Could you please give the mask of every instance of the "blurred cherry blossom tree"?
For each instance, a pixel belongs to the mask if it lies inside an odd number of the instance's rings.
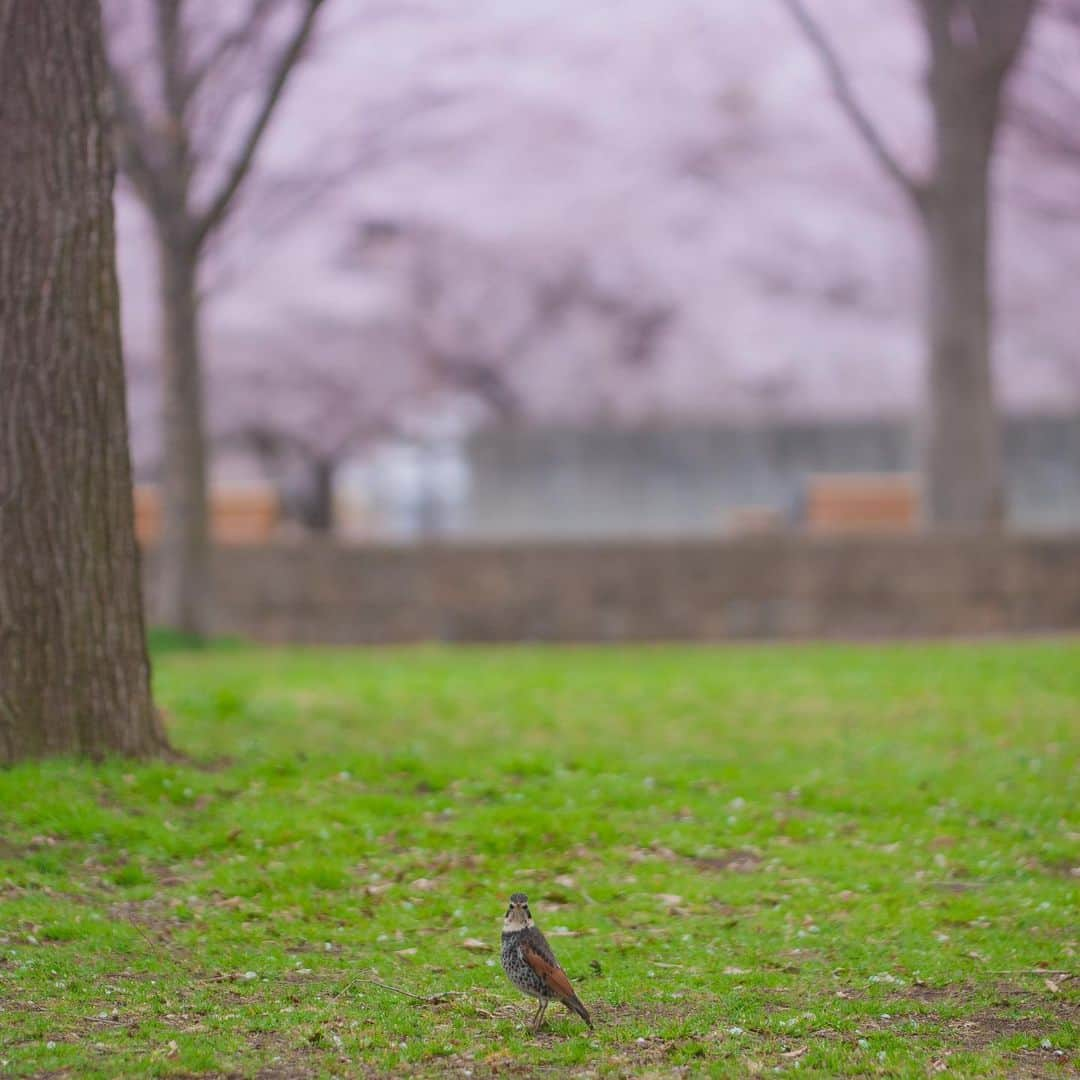
[[[289,515],[314,532],[333,529],[334,485],[343,466],[389,439],[423,437],[426,427],[440,426],[447,414],[489,415],[501,422],[528,422],[543,374],[542,347],[574,349],[568,330],[574,319],[585,319],[604,331],[611,362],[632,372],[651,363],[677,308],[659,289],[639,281],[608,281],[584,255],[567,251],[531,261],[432,225],[368,223],[360,228],[342,259],[341,272],[385,277],[386,300],[379,314],[332,317],[316,306],[279,311],[264,333],[219,342],[223,360],[208,373],[212,399],[210,434],[214,448],[247,450],[258,459]]]
[[[370,430],[414,432],[416,419],[459,409],[487,420],[535,424],[746,423],[764,417],[897,415],[913,409],[921,364],[921,239],[835,109],[814,54],[780,5],[625,0],[618,13],[571,10],[565,0],[479,0],[465,10],[454,0],[359,0],[325,6],[317,46],[294,80],[236,207],[207,249],[199,277],[210,435],[214,451],[257,448],[275,485],[318,491],[314,464],[368,453]],[[1071,259],[1068,233],[1032,216],[1011,187],[1033,183],[1050,159],[1015,151],[1011,139],[1004,160],[996,281],[999,399],[1014,409],[1056,409],[1065,398],[1054,365],[1075,339],[1070,313],[1053,295]],[[925,96],[909,91],[924,63],[926,34],[907,0],[832,0],[815,8],[896,158],[916,177],[928,175]],[[122,191],[120,219],[135,453],[142,477],[161,474],[154,429],[156,351],[145,314],[152,306],[153,229],[143,234]],[[247,76],[253,92],[292,24],[286,6]],[[384,396],[384,372],[369,357],[390,354],[405,390]],[[305,495],[289,509],[319,523],[321,498]],[[227,19],[241,9],[218,4]]]
[[[922,420],[924,507],[932,525],[994,526],[1004,518],[1001,460],[992,368],[991,175],[1007,79],[1021,53],[1038,0],[911,0],[912,16],[921,24],[928,56],[927,91],[932,121],[933,161],[923,176],[912,171],[896,154],[853,88],[844,62],[806,0],[783,0],[822,64],[838,102],[869,151],[906,198],[923,233],[926,254],[927,388]]]
[[[477,397],[502,421],[527,418],[533,411],[529,376],[543,376],[543,348],[575,349],[570,330],[580,319],[605,332],[608,357],[627,379],[635,370],[655,362],[665,335],[677,314],[677,305],[658,282],[639,274],[628,280],[607,279],[595,253],[576,250],[507,253],[440,228],[420,227],[402,230],[398,243],[406,249],[404,281],[405,317],[416,352],[440,384]],[[581,363],[599,363],[604,358],[593,356]]]
[[[306,52],[324,0],[254,0],[228,5],[211,5],[189,0],[109,0],[105,3],[119,166],[152,221],[158,264],[161,313],[163,381],[163,524],[160,554],[160,610],[165,624],[193,635],[206,632],[209,600],[207,484],[199,277],[206,250],[233,211],[291,77]]]
[[[342,466],[380,443],[408,433],[410,420],[432,406],[436,387],[417,361],[399,325],[382,320],[360,325],[300,312],[287,320],[287,328],[264,339],[246,337],[236,343],[236,352],[210,376],[214,399],[211,422],[212,446],[249,452],[259,461],[268,482],[278,491],[286,516],[316,533],[334,529],[334,485]]]

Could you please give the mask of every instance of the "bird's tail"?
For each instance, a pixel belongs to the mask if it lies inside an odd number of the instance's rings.
[[[590,1029],[593,1027],[589,1013],[583,1004],[574,994],[562,998],[566,1007],[581,1017]]]

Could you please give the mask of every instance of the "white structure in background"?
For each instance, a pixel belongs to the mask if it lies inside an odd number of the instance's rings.
[[[351,462],[342,469],[335,493],[339,538],[348,541],[381,540],[396,542],[424,541],[454,534],[460,529],[463,511],[470,491],[471,475],[466,455],[464,432],[444,430],[382,444],[367,460]]]

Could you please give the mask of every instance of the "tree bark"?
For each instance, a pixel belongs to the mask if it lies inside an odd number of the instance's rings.
[[[112,198],[114,167],[103,112],[107,80],[98,0],[0,0],[0,543],[0,764],[53,753],[153,755],[166,745],[151,696],[138,569],[120,337]]]
[[[968,70],[956,59],[930,73],[937,162],[923,217],[926,230],[928,349],[922,440],[925,512],[929,522],[937,526],[1001,526],[1004,512],[1000,441],[992,365],[992,323],[990,175],[1000,98],[1000,82]]]
[[[157,604],[162,623],[169,628],[200,637],[209,630],[209,535],[206,460],[197,279],[198,252],[179,226],[171,236],[167,226],[159,226],[158,248],[162,319],[164,464],[163,479],[163,512]]]

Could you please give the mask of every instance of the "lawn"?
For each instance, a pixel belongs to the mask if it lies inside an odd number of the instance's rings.
[[[825,1076],[1067,1076],[1080,1064],[1077,895],[1080,890],[1080,643],[1047,642],[991,645],[695,649],[267,651],[237,646],[157,652],[156,687],[182,760],[148,765],[52,763],[0,772],[0,1075],[140,1075],[748,1075],[778,1071]],[[558,1005],[537,1038],[526,1029],[533,1005],[506,982],[497,959],[501,917],[512,890],[528,892],[533,912],[597,1023],[593,1032]]]

